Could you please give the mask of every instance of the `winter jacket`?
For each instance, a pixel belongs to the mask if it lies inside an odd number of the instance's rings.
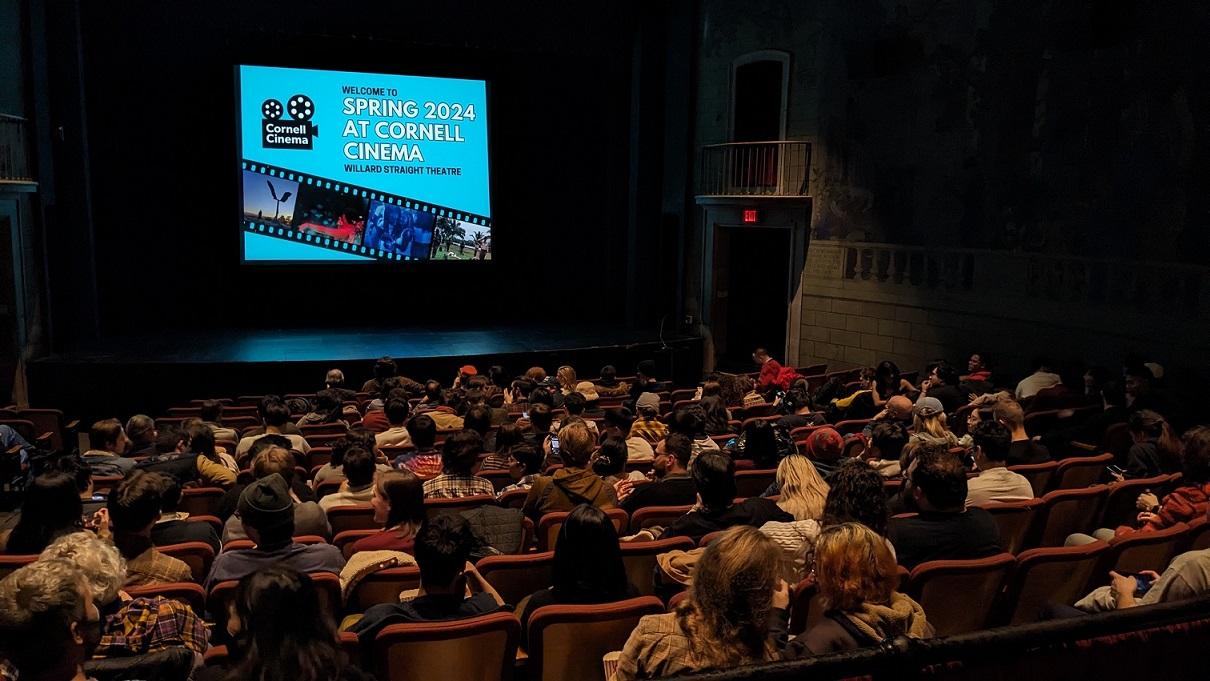
[[[565,468],[556,470],[552,476],[540,476],[535,479],[527,497],[523,509],[526,515],[536,520],[546,513],[572,510],[575,506],[585,503],[604,509],[615,508],[615,500],[613,491],[602,479],[590,470],[579,468]]]

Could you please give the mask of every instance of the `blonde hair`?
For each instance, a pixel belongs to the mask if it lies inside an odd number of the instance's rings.
[[[574,368],[568,365],[563,365],[558,368],[556,374],[556,378],[562,389],[565,394],[574,392],[577,382],[577,376]]]
[[[701,669],[736,665],[747,662],[771,659],[775,653],[768,639],[772,616],[772,595],[784,568],[785,556],[774,540],[753,527],[737,526],[727,530],[708,545],[695,568],[687,602],[677,610],[677,621],[689,641]]]
[[[595,441],[591,432],[586,424],[582,419],[574,418],[568,418],[557,433],[560,441],[560,451],[566,465],[570,467],[583,467],[587,464],[595,448]]]
[[[914,434],[927,434],[937,438],[947,438],[948,431],[945,414],[941,413],[931,416],[926,416],[916,413],[913,417],[913,428]]]
[[[99,605],[105,605],[114,601],[126,579],[127,567],[126,562],[114,545],[99,538],[90,532],[74,532],[62,536],[49,545],[39,556],[39,561],[61,560],[74,565],[82,574],[95,602]]]
[[[820,535],[815,543],[814,572],[819,591],[826,607],[848,612],[859,610],[864,603],[887,604],[898,587],[898,567],[885,539],[861,523],[850,522],[828,527]]]
[[[822,518],[829,487],[808,457],[796,454],[784,457],[777,468],[776,477],[781,497],[777,504],[781,509],[794,516],[795,520],[818,520]]]

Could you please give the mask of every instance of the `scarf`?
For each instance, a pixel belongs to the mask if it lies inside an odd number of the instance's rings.
[[[854,626],[874,640],[880,641],[902,635],[915,639],[928,638],[934,634],[933,628],[927,621],[922,607],[911,598],[899,592],[893,592],[889,603],[885,604],[864,603],[859,610],[845,613]]]

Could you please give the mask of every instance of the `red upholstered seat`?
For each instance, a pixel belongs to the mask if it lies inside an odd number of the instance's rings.
[[[559,681],[575,679],[581,681],[605,681],[602,658],[606,653],[621,650],[641,617],[664,612],[663,602],[652,596],[645,596],[614,603],[594,605],[552,605],[539,608],[532,613],[528,626],[530,681]]]
[[[1074,533],[1088,533],[1095,529],[1096,522],[1100,517],[1100,510],[1109,489],[1104,485],[1079,489],[1062,489],[1051,492],[1042,497],[1046,505],[1039,544],[1043,546],[1062,546],[1068,536]]]
[[[1000,530],[1001,546],[1006,553],[1016,554],[1035,541],[1038,520],[1045,505],[1043,500],[1037,498],[1023,501],[988,504],[981,507],[992,515]]]
[[[1106,543],[1098,541],[1088,544],[1070,547],[1053,547],[1030,549],[1017,556],[1017,567],[1009,581],[999,622],[1005,624],[1019,624],[1037,621],[1039,612],[1046,606],[1053,604],[1071,605],[1087,592],[1087,585],[1094,579],[1105,576],[1099,572],[1102,557],[1108,553],[1109,547]]]
[[[988,626],[991,621],[998,598],[1016,562],[1012,554],[1003,553],[987,558],[968,560],[948,560],[932,561],[921,564],[911,571],[907,591],[923,608],[939,636],[946,636],[980,630]]]
[[[374,673],[378,679],[394,681],[507,681],[512,679],[517,648],[520,637],[520,623],[512,613],[495,613],[460,620],[387,625],[375,638],[372,652]]]

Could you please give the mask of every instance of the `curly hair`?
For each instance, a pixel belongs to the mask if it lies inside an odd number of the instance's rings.
[[[885,539],[861,523],[849,522],[829,527],[822,531],[815,544],[814,570],[820,594],[827,607],[849,612],[859,610],[863,603],[883,604],[888,603],[898,584],[898,574],[896,560]]]
[[[886,536],[889,515],[886,497],[883,488],[883,478],[879,473],[863,461],[851,459],[844,462],[829,479],[830,488],[824,506],[824,526],[847,522],[858,522],[865,525],[880,535]]]
[[[22,675],[32,677],[61,663],[68,654],[72,643],[70,627],[85,618],[88,597],[82,588],[88,582],[77,567],[64,560],[40,560],[15,571],[0,582],[0,654],[20,670]]]
[[[100,606],[108,605],[117,599],[119,591],[125,582],[127,573],[127,564],[115,546],[90,532],[74,532],[60,537],[47,547],[39,556],[39,561],[54,560],[61,560],[72,564],[78,568],[84,576],[91,591],[94,601]]]
[[[755,528],[736,525],[709,544],[696,566],[687,602],[677,610],[677,622],[691,643],[694,655],[704,668],[720,667],[770,659],[773,652],[768,640],[772,611],[772,595],[783,569],[784,556],[776,542]]]

